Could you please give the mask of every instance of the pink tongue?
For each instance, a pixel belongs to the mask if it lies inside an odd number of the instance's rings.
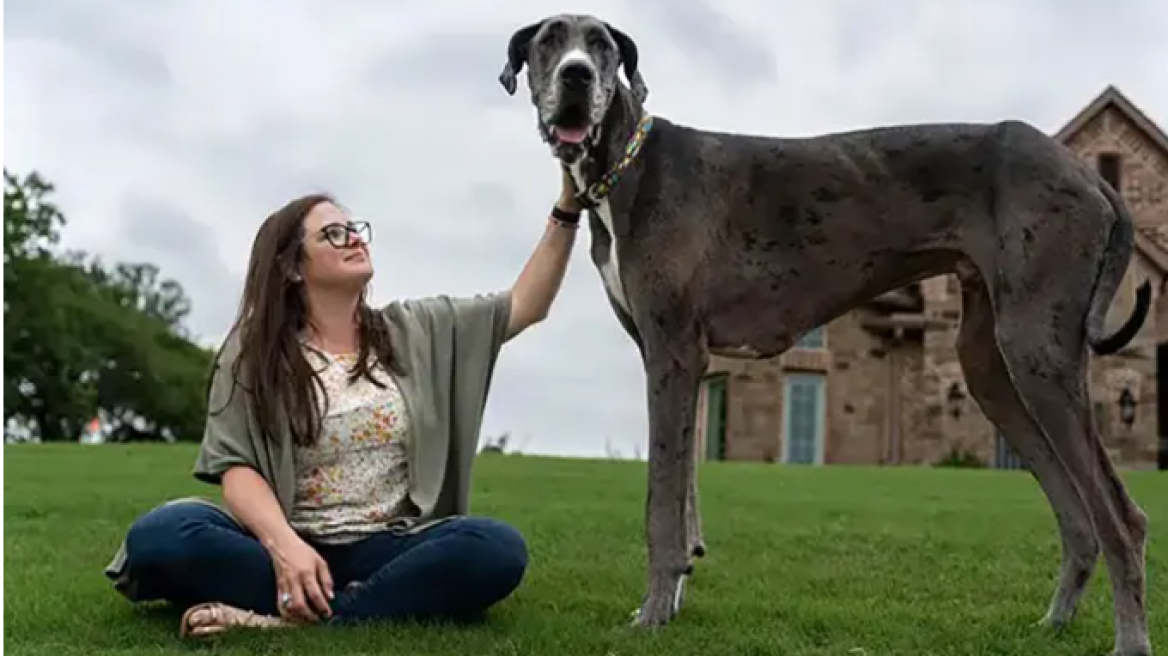
[[[578,144],[585,140],[587,133],[587,128],[570,128],[556,127],[555,132],[558,139],[563,142]]]

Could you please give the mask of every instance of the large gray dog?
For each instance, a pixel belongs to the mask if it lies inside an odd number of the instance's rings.
[[[590,211],[591,253],[618,319],[640,350],[647,377],[650,434],[647,515],[648,583],[635,623],[646,626],[666,624],[680,608],[684,580],[704,548],[697,504],[693,423],[697,391],[710,353],[752,358],[779,355],[805,333],[887,290],[953,271],[962,282],[963,316],[957,347],[971,394],[1031,468],[1057,516],[1063,557],[1059,582],[1043,622],[1057,628],[1071,619],[1102,548],[1114,588],[1115,654],[1150,655],[1145,603],[1145,515],[1124,490],[1095,430],[1086,376],[1089,353],[1115,353],[1134,337],[1149,311],[1150,287],[1142,284],[1133,316],[1112,337],[1102,335],[1108,309],[1128,266],[1133,246],[1133,223],[1116,193],[1086,164],[1042,132],[1023,123],[916,125],[795,139],[709,132],[652,117],[642,107],[648,91],[638,69],[638,49],[630,36],[593,16],[559,15],[521,28],[512,36],[500,82],[513,95],[524,64],[541,136],[572,174]],[[629,86],[617,77],[623,67]]]

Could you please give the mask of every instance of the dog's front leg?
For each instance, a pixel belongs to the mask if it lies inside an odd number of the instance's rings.
[[[696,471],[696,454],[690,460],[688,479],[686,505],[687,545],[691,560],[705,556],[707,549],[701,527],[701,517],[698,499],[698,483]]]
[[[694,458],[694,413],[698,385],[705,366],[705,358],[695,341],[687,343],[678,340],[655,353],[651,347],[645,354],[649,401],[649,474],[646,519],[648,558],[648,580],[645,598],[635,617],[637,626],[657,626],[665,624],[680,610],[685,581],[690,570],[689,515],[687,502],[692,492],[689,479],[695,475]]]

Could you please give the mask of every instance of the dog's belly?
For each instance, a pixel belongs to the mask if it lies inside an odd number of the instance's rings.
[[[871,254],[851,261],[829,265],[817,261],[803,260],[791,268],[802,273],[794,280],[779,275],[771,276],[742,268],[731,269],[714,278],[702,302],[708,350],[714,354],[734,358],[769,358],[788,350],[803,333],[826,324],[850,310],[879,295],[933,276],[955,271],[968,272],[968,266],[960,252],[946,249],[928,249],[875,256]],[[729,289],[736,290],[732,295],[724,292]]]

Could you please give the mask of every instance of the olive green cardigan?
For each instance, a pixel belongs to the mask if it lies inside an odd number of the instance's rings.
[[[408,461],[410,498],[420,512],[417,517],[396,519],[386,529],[407,532],[419,531],[452,516],[467,514],[471,467],[477,451],[480,430],[495,363],[504,342],[511,309],[510,292],[459,298],[442,296],[391,303],[382,311],[389,323],[393,346],[404,364],[405,374],[397,377],[412,428]],[[268,482],[287,517],[294,501],[295,483],[294,443],[285,429],[271,442],[262,438],[248,404],[231,374],[232,364],[239,351],[238,338],[233,335],[226,340],[212,376],[208,410],[223,410],[209,415],[193,474],[198,480],[219,485],[223,473],[230,467],[242,465],[253,468]],[[116,590],[135,601],[140,583],[126,565],[125,540],[104,572],[113,582]],[[196,498],[167,501],[193,501],[212,502]]]

